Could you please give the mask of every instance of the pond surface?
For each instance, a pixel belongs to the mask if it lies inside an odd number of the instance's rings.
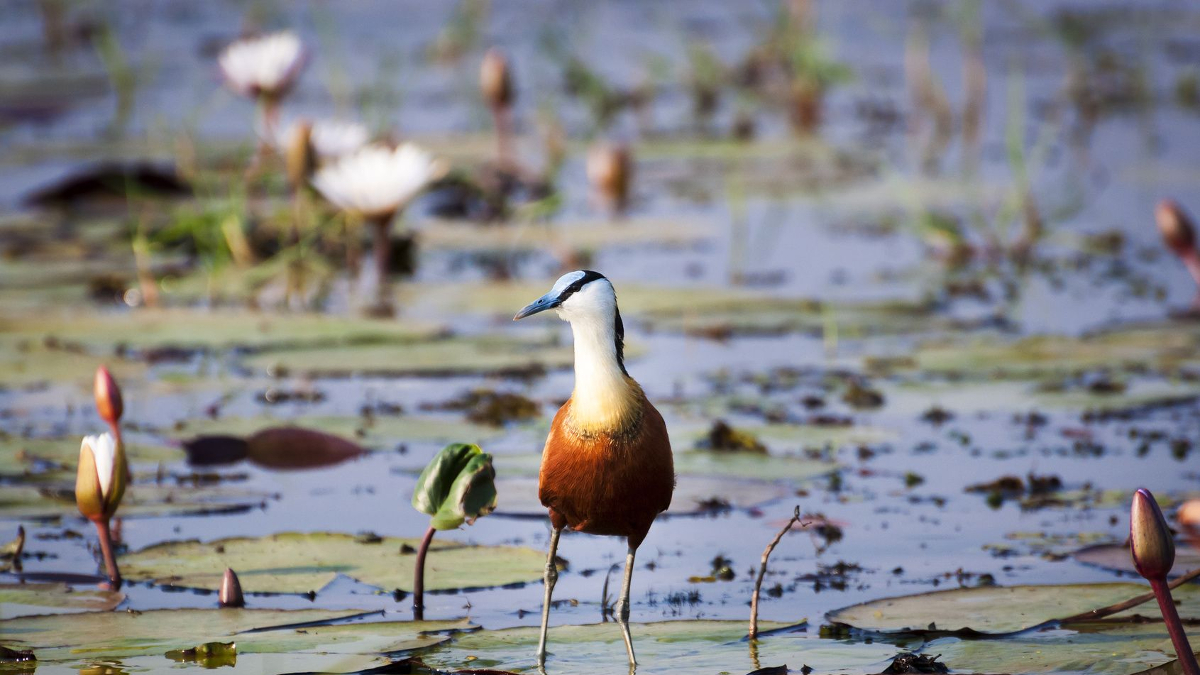
[[[744,672],[785,664],[793,671],[877,673],[904,649],[939,655],[957,672],[1138,672],[1174,657],[1161,624],[1121,624],[1130,635],[1061,626],[985,642],[928,630],[896,634],[826,617],[837,609],[895,596],[985,586],[1143,582],[1133,573],[1074,559],[1079,548],[1125,543],[1130,494],[1144,485],[1168,508],[1200,495],[1200,324],[1186,313],[1197,291],[1184,266],[1161,245],[1152,210],[1163,197],[1200,210],[1199,10],[1183,3],[812,3],[821,56],[853,74],[828,89],[818,132],[798,138],[778,100],[725,84],[710,114],[692,113],[697,44],[731,72],[779,21],[775,3],[191,3],[70,4],[60,49],[44,46],[42,3],[12,2],[0,27],[0,248],[0,481],[0,539],[28,532],[22,573],[6,562],[0,585],[102,571],[93,531],[70,502],[77,439],[104,430],[89,393],[94,367],[107,362],[123,388],[134,481],[117,519],[123,566],[138,570],[138,551],[167,542],[325,532],[419,539],[429,522],[409,504],[418,473],[446,442],[475,442],[494,455],[500,497],[496,513],[435,540],[490,548],[471,549],[480,579],[431,594],[422,624],[391,636],[337,636],[352,648],[242,646],[235,668],[249,672],[352,671],[410,653],[439,668],[492,667],[529,672],[541,603],[540,562],[550,534],[533,479],[550,418],[573,389],[569,327],[548,314],[512,324],[511,315],[576,266],[600,270],[615,284],[626,328],[627,364],[670,427],[679,478],[675,502],[640,547],[631,609],[644,672]],[[442,190],[417,199],[396,229],[416,235],[416,271],[394,282],[395,319],[359,318],[374,278],[354,279],[339,260],[309,258],[321,287],[303,309],[285,307],[278,254],[246,270],[211,250],[212,235],[230,212],[248,232],[287,222],[290,205],[278,158],[266,158],[266,175],[245,185],[241,169],[254,153],[254,104],[222,89],[214,55],[245,28],[293,28],[311,51],[307,70],[283,105],[283,117],[348,116],[422,145],[466,173],[494,159],[490,117],[477,95],[478,60],[489,45],[502,46],[515,66],[518,159],[536,171],[545,163],[545,128],[560,128],[569,140],[549,217],[474,224],[441,216]],[[49,646],[37,672],[84,671],[91,664],[148,671],[182,668],[162,655],[246,629],[371,613],[367,622],[412,620],[405,582],[366,584],[348,568],[325,586],[256,594],[273,550],[264,542],[268,560],[240,577],[253,610],[307,610],[313,615],[268,614],[231,630],[179,615],[198,635],[147,640],[144,653],[110,644],[139,629],[116,623],[49,644],[29,625],[0,621],[0,644]],[[348,437],[371,452],[349,461],[308,471],[247,461],[212,467],[189,466],[182,444],[198,435],[241,435],[293,424]],[[143,159],[180,167],[194,194],[181,199],[83,197],[31,206],[33,193],[100,163]],[[552,626],[602,623],[602,589],[626,550],[621,540],[567,533]],[[636,158],[632,206],[613,223],[591,199],[584,164],[593,138],[628,141]],[[552,630],[550,672],[623,671],[624,653],[613,625]],[[598,123],[584,98],[563,91],[564,69],[574,56],[614,89],[651,88],[649,103]],[[216,596],[148,572],[126,584],[116,612],[215,608]],[[490,425],[448,405],[477,389],[514,393],[535,402],[536,416]],[[808,525],[785,536],[770,558],[759,618],[780,631],[747,648],[744,624],[761,554],[798,505]],[[718,420],[758,438],[768,455],[718,454],[703,443]],[[144,231],[163,308],[140,307],[133,246]],[[59,600],[5,601],[4,620],[61,606]],[[1045,479],[1036,493],[987,486],[1003,476]],[[1010,253],[1033,218],[1041,227],[1026,255]],[[1180,573],[1196,565],[1196,544],[1180,536]],[[970,68],[983,69],[982,95],[968,101]],[[1076,659],[1020,659],[1070,645]],[[730,137],[742,115],[755,124],[751,140]],[[977,104],[978,138],[963,132]],[[408,575],[412,557],[396,554],[395,568]],[[120,60],[135,84],[115,84]],[[965,261],[945,261],[947,240]]]

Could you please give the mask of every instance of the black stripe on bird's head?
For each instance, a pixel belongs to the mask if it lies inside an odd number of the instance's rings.
[[[565,302],[594,282],[604,280],[608,288],[612,290],[612,299],[614,343],[616,357],[622,371],[625,372],[624,361],[624,327],[619,310],[616,305],[615,290],[603,274],[590,270],[578,270],[564,275],[558,279],[549,292],[520,311],[514,317],[515,321],[547,310],[561,308]]]

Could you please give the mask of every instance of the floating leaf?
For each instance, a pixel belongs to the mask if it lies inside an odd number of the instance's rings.
[[[1078,562],[1103,568],[1137,575],[1132,559],[1128,543],[1123,544],[1106,544],[1087,547],[1076,552],[1072,555]],[[1175,563],[1168,577],[1179,576],[1200,566],[1200,550],[1182,541],[1176,541],[1175,546]]]
[[[257,465],[271,469],[306,469],[336,465],[362,455],[365,451],[356,444],[334,435],[299,427],[274,427],[257,432],[247,439],[248,453],[250,460]]]
[[[420,540],[386,537],[366,543],[347,533],[284,533],[261,538],[233,538],[204,543],[193,540],[157,544],[119,558],[124,578],[183,587],[218,590],[226,567],[237,570],[244,592],[306,593],[320,590],[340,574],[383,589],[413,590],[413,556],[400,552],[403,545],[414,551]],[[498,586],[540,579],[545,553],[524,547],[496,546],[471,546],[435,539],[426,558],[428,591]]]
[[[661,673],[745,673],[756,669],[746,636],[747,622],[698,620],[632,624],[631,630],[638,657],[638,673],[650,675]],[[790,624],[764,621],[760,625],[764,633],[757,645],[759,662],[805,664],[819,671],[837,671],[878,672],[897,651],[896,647],[880,642],[873,644],[851,643],[812,639]],[[420,655],[425,662],[440,669],[486,668],[525,672],[536,672],[535,657],[539,628],[530,626],[462,635]],[[552,626],[549,631],[547,669],[551,672],[596,672],[597,664],[624,665],[625,656],[620,629],[614,622],[600,624]]]
[[[57,313],[44,311],[0,323],[0,336],[37,341],[50,337],[59,342],[79,345],[92,352],[109,354],[119,345],[137,351],[170,348],[188,350],[213,351],[232,348],[275,349],[307,347],[344,347],[352,345],[391,343],[402,344],[435,338],[442,331],[438,326],[408,321],[388,321],[310,313],[277,314],[230,310],[159,309],[155,310],[106,312],[70,310]]]
[[[1105,607],[1147,593],[1148,585],[1125,583],[1106,584],[1031,585],[1004,587],[994,586],[946,590],[878,600],[848,607],[829,613],[828,620],[863,630],[878,632],[971,631],[987,634],[1007,634],[1025,630],[1058,619]],[[1176,600],[1184,602],[1179,611],[1185,618],[1200,617],[1200,586],[1176,589]],[[1128,616],[1135,612],[1130,611],[1119,616]]]
[[[314,348],[276,350],[250,356],[242,361],[247,368],[260,371],[284,371],[309,377],[344,377],[363,375],[395,377],[476,374],[527,374],[570,365],[573,361],[573,353],[569,346],[558,346],[499,336],[472,336],[468,337],[447,337],[436,340],[402,345],[370,345],[342,347],[336,349]]]
[[[482,451],[478,446],[460,443],[447,446],[434,457],[418,478],[412,499],[413,506],[419,511],[431,516],[431,526],[438,530],[456,529],[465,522],[473,523],[475,519],[488,514],[496,508],[497,492],[494,482],[495,471],[492,465],[492,456]]]
[[[12,438],[0,441],[0,476],[17,477],[36,475],[40,478],[49,479],[56,474],[74,476],[80,453],[80,437],[45,439],[26,439]],[[130,442],[126,440],[124,446],[128,461],[133,464],[167,462],[182,459],[183,455],[178,449],[164,446]]]
[[[373,655],[377,653],[407,650],[434,645],[447,639],[443,632],[472,629],[465,620],[417,622],[364,622],[329,625],[311,625],[361,615],[357,610],[176,609],[138,612],[92,612],[81,614],[27,617],[0,622],[0,631],[9,643],[24,649],[34,649],[40,662],[73,661],[88,658],[114,659],[155,654],[162,669],[170,663],[163,657],[168,651],[192,649],[207,642],[235,642],[239,657],[245,654],[290,653],[304,651],[327,653]],[[356,660],[364,665],[374,660]]]
[[[120,509],[121,518],[176,516],[242,512],[261,507],[274,495],[245,489],[220,486],[202,488],[151,484],[134,484],[129,486]],[[0,492],[0,519],[27,518],[41,519],[77,515],[73,485],[55,485],[38,488],[22,485],[4,487]]]
[[[941,655],[941,660],[958,672],[995,673],[1028,673],[1067,672],[1091,675],[1124,675],[1163,664],[1174,658],[1174,650],[1165,627],[1160,623],[1145,624],[1098,624],[1090,626],[1073,626],[1076,630],[1045,631],[1009,637],[1002,640],[976,640],[945,638],[932,641],[923,648],[924,653]],[[1194,645],[1200,633],[1193,627],[1188,630]]]
[[[18,616],[112,610],[124,600],[124,593],[86,589],[76,589],[64,583],[0,583],[0,619],[10,619]]]

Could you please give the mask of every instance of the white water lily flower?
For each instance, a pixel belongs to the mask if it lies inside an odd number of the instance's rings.
[[[359,214],[365,217],[387,217],[406,206],[417,194],[444,172],[444,165],[429,153],[411,143],[405,143],[394,149],[379,144],[366,146],[320,169],[314,176],[312,182],[324,197],[341,209]]]
[[[123,450],[110,432],[85,437],[81,443],[80,459],[77,471],[76,498],[80,512],[87,517],[95,519],[111,517],[118,507],[124,492],[128,468]]]
[[[318,159],[323,163],[349,154],[368,144],[370,134],[365,125],[357,122],[328,119],[322,119],[311,123],[309,134],[309,142]],[[302,125],[307,124],[303,119],[283,125],[278,133],[272,134],[267,126],[260,122],[258,131],[275,149],[281,152],[292,146],[295,136],[301,132]]]
[[[229,45],[220,55],[218,61],[225,78],[231,88],[240,94],[251,97],[263,95],[277,97],[287,92],[294,83],[305,61],[303,46],[296,34],[289,30],[267,35],[241,39]]]

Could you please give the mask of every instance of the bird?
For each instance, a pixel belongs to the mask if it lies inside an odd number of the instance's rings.
[[[561,319],[570,323],[573,335],[575,384],[571,396],[554,417],[542,455],[539,479],[539,499],[547,509],[552,527],[544,576],[545,585],[537,659],[539,667],[544,667],[551,600],[557,577],[555,558],[561,531],[567,527],[579,532],[627,538],[627,551],[623,583],[615,614],[621,628],[631,669],[637,663],[629,627],[631,581],[636,553],[658,514],[669,508],[675,485],[673,457],[665,421],[627,370],[624,361],[624,329],[613,284],[602,274],[589,270],[577,270],[561,276],[548,293],[517,312],[514,321],[554,308]]]

